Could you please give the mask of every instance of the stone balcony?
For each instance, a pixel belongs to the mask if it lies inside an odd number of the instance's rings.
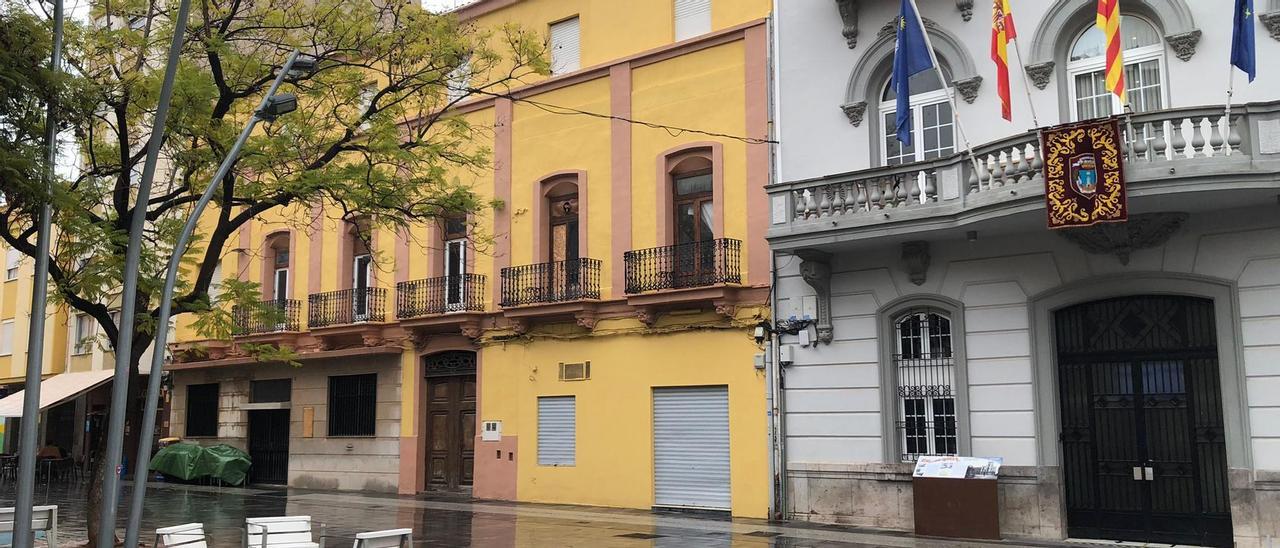
[[[985,233],[1006,233],[1045,227],[1044,182],[1038,132],[1030,131],[974,148],[974,159],[964,154],[922,162],[869,169],[801,181],[773,184],[768,189],[772,211],[769,237],[772,248],[784,251],[847,247],[868,239],[890,243],[927,238],[931,232],[981,230]],[[1280,186],[1280,101],[1234,105],[1227,123],[1224,105],[1172,109],[1133,115],[1120,126],[1125,135],[1125,171],[1131,215],[1166,211],[1195,212],[1275,203]]]

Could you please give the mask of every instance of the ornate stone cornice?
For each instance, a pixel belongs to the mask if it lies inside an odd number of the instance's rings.
[[[910,241],[902,244],[901,265],[912,283],[919,286],[927,281],[927,273],[931,260],[928,241]]]
[[[973,77],[961,80],[957,80],[952,83],[956,90],[967,103],[973,103],[977,97],[983,78],[980,76],[973,76]]]
[[[1197,45],[1201,37],[1201,31],[1197,29],[1186,32],[1165,36],[1165,41],[1174,51],[1176,56],[1183,61],[1188,61],[1195,54]]]
[[[1261,14],[1260,13],[1259,18],[1273,39],[1280,40],[1280,11],[1276,12],[1272,12]]]
[[[836,0],[836,4],[842,21],[842,36],[845,38],[848,49],[853,49],[857,46],[858,24],[858,0]]]
[[[1054,65],[1054,61],[1048,61],[1029,65],[1024,67],[1027,75],[1031,78],[1033,85],[1042,90],[1045,89],[1048,84],[1053,71]]]
[[[841,109],[848,119],[851,124],[856,127],[860,126],[863,120],[867,106],[866,101],[860,101],[855,103],[849,103],[841,105]]]
[[[1102,254],[1115,255],[1122,265],[1127,265],[1133,251],[1161,246],[1179,230],[1189,217],[1188,213],[1174,212],[1163,212],[1132,215],[1125,223],[1109,223],[1080,228],[1067,229],[1059,231],[1060,235],[1078,245],[1083,251],[1093,254]]]
[[[971,20],[973,14],[974,0],[956,0],[956,5],[961,14],[963,21],[967,22]]]

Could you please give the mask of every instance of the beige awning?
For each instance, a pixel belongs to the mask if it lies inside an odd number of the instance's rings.
[[[113,374],[113,370],[97,370],[93,371],[58,374],[42,381],[40,391],[40,410],[44,410],[65,401],[105,383],[111,379]],[[25,390],[21,390],[0,400],[0,417],[21,417],[24,405]]]

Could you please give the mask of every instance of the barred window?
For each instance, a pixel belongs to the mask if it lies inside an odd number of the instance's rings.
[[[933,309],[908,311],[894,321],[895,335],[894,369],[897,373],[898,416],[897,427],[901,461],[912,462],[922,455],[955,455],[958,450],[958,434],[956,424],[956,396],[951,319],[944,313]]]
[[[375,436],[376,398],[377,374],[355,375],[333,376],[329,377],[328,419],[328,436]]]

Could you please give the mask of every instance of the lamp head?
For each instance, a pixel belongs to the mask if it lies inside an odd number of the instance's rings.
[[[315,71],[318,63],[318,59],[309,55],[299,54],[293,61],[293,62],[285,67],[287,77],[291,80],[296,80],[309,75]]]
[[[259,117],[268,121],[272,121],[282,115],[290,113],[297,109],[297,99],[295,95],[291,93],[280,93],[267,98],[266,104],[258,113]]]

